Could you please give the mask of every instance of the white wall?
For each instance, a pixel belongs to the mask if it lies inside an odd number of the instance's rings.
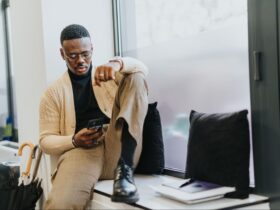
[[[42,92],[46,85],[45,70],[45,64],[42,21],[41,1],[35,0],[29,0],[21,1],[11,0],[10,14],[11,24],[11,40],[13,48],[12,60],[15,83],[15,89],[17,105],[17,114],[18,124],[19,140],[20,142],[30,140],[34,142],[38,142],[38,113],[39,99]]]
[[[45,54],[47,74],[47,82],[49,83],[54,80],[66,70],[65,62],[61,59],[59,50],[60,46],[60,31],[66,26],[73,23],[84,25],[89,31],[91,35],[94,47],[93,58],[94,64],[100,64],[106,62],[109,57],[113,56],[113,37],[112,14],[111,0],[58,0],[46,0],[42,1],[44,41],[45,49]]]
[[[15,79],[15,88],[17,107],[16,113],[18,120],[19,142],[29,140],[37,144],[39,133],[39,106],[40,98],[43,92],[50,83],[58,78],[66,69],[65,62],[61,59],[59,51],[60,45],[60,32],[66,25],[74,23],[81,24],[88,28],[92,36],[94,47],[93,60],[96,65],[105,62],[113,56],[113,38],[112,11],[111,0],[50,0],[10,0],[11,5],[10,10],[11,27],[12,57],[13,70]],[[48,162],[42,173],[43,180],[50,176],[49,163]]]
[[[38,109],[40,97],[47,85],[59,77],[66,69],[65,63],[61,58],[59,52],[60,45],[59,41],[60,31],[67,25],[73,23],[82,24],[88,28],[92,36],[94,44],[94,49],[93,60],[96,65],[104,62],[113,55],[113,36],[111,0],[82,0],[78,1],[70,0],[47,0],[49,1],[29,0],[19,1],[15,0],[11,0],[10,15],[11,13],[11,37],[13,48],[13,65],[15,77],[15,84],[17,107],[19,138],[19,142],[29,139],[36,142],[38,138]]]

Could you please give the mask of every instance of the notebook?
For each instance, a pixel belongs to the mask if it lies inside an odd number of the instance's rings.
[[[221,198],[227,193],[235,191],[235,187],[228,187],[222,186],[212,183],[201,181],[194,181],[189,179],[185,179],[185,180],[176,181],[163,183],[162,185],[156,186],[151,186],[153,190],[162,196],[182,202],[189,204],[193,204]]]

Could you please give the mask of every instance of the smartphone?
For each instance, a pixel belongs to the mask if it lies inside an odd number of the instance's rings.
[[[87,128],[90,129],[101,129],[103,126],[103,124],[107,124],[108,122],[108,120],[104,118],[99,118],[95,119],[89,120]]]

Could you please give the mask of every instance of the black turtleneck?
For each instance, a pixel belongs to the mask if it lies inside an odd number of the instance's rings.
[[[87,127],[88,121],[92,119],[101,118],[106,118],[107,120],[107,116],[101,111],[99,107],[93,91],[91,78],[92,66],[91,66],[88,72],[84,75],[76,75],[73,73],[68,69],[68,73],[71,79],[74,98],[75,111],[76,115],[76,128],[75,133],[76,133],[83,128]]]

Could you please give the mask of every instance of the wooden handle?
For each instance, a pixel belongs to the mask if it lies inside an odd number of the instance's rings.
[[[33,150],[33,156],[32,154],[33,158],[35,158],[36,160],[35,165],[33,171],[32,177],[32,181],[35,180],[35,179],[37,175],[38,170],[41,158],[43,153],[41,149],[40,150],[39,145],[36,145]],[[37,149],[38,150],[37,154],[38,152],[37,159],[36,157],[36,153]]]
[[[32,157],[34,146],[34,144],[30,142],[24,142],[24,144],[23,142],[19,148],[18,153],[19,156],[22,156],[22,152],[24,147],[28,146],[30,149],[30,151],[28,161],[26,166],[26,170],[23,172],[22,173],[23,176],[29,176],[32,162]]]

